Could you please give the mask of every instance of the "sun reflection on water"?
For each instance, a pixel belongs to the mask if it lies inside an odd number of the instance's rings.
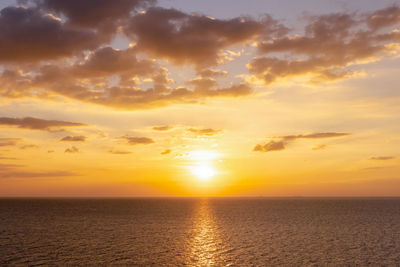
[[[190,261],[187,265],[196,266],[213,266],[222,264],[224,261],[224,256],[228,246],[222,241],[218,225],[215,219],[209,199],[203,199],[199,201],[194,217],[192,235],[190,246]]]

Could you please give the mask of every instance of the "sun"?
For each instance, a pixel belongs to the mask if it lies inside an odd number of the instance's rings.
[[[214,177],[215,173],[216,173],[212,166],[208,165],[210,164],[204,163],[202,162],[195,166],[191,167],[191,171],[199,180],[203,181],[207,181]]]

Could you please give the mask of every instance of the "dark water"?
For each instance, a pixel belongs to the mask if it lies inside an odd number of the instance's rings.
[[[0,266],[15,265],[127,265],[154,266],[256,266],[343,265],[400,266],[400,199],[118,199],[89,200],[59,199],[1,199],[0,204]]]

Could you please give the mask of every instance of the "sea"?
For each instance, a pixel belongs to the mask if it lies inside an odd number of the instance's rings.
[[[400,266],[400,198],[137,198],[115,199],[22,199],[0,199],[0,266],[187,266]]]

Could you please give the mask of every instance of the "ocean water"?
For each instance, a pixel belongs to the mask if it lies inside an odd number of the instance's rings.
[[[72,265],[127,265],[150,266],[346,266],[400,266],[400,198],[386,199],[382,198],[370,199],[348,198],[339,199],[290,198],[284,199],[80,199],[0,199],[0,266],[29,265]]]

